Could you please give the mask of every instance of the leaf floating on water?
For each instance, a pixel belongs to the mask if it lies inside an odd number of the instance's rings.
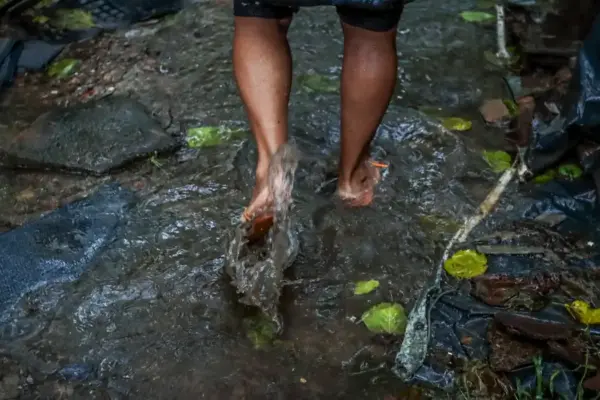
[[[557,171],[554,169],[552,169],[534,177],[533,182],[537,184],[544,184],[553,180],[557,177]]]
[[[375,280],[370,280],[366,281],[362,281],[356,282],[354,292],[355,295],[362,295],[367,294],[373,291],[378,288],[380,284],[379,281]]]
[[[463,279],[469,279],[481,275],[487,271],[487,259],[485,255],[469,249],[470,250],[462,250],[455,253],[454,255],[444,262],[444,268],[448,274],[456,278]]]
[[[60,9],[56,11],[56,17],[50,20],[50,24],[58,29],[73,30],[83,30],[95,27],[95,23],[92,15],[90,12],[79,9]]]
[[[311,93],[337,93],[339,90],[339,83],[337,79],[332,78],[325,76],[317,74],[308,74],[306,75],[302,75],[298,77],[298,83],[307,91]]]
[[[49,77],[53,78],[60,79],[67,77],[73,74],[77,69],[80,64],[80,60],[74,59],[62,59],[51,64],[49,67],[47,72]]]
[[[398,335],[403,334],[406,328],[407,320],[407,316],[403,307],[396,303],[382,303],[372,307],[372,308],[362,314],[361,319],[366,326],[371,332]]]
[[[600,324],[600,309],[596,308],[592,308],[587,302],[580,300],[576,300],[569,304],[564,305],[571,315],[581,323],[588,325],[595,325]]]
[[[484,53],[484,57],[487,62],[497,67],[504,68],[512,66],[518,63],[521,57],[517,54],[510,53],[510,58],[506,59],[498,57],[497,54],[487,49]]]
[[[189,147],[194,148],[209,147],[216,146],[228,141],[241,138],[245,136],[245,131],[240,129],[231,129],[224,127],[207,126],[205,127],[201,127],[191,128],[187,130],[187,142]]]
[[[494,172],[499,173],[503,172],[511,167],[512,161],[511,156],[507,153],[503,151],[484,151],[483,156],[486,161],[490,166]]]
[[[582,169],[578,166],[575,164],[564,164],[558,167],[558,173],[561,177],[570,179],[571,180],[579,178],[583,173]]]
[[[262,314],[258,316],[244,319],[243,323],[246,333],[247,338],[252,342],[255,349],[260,349],[268,346],[272,344],[276,336],[276,328],[274,323],[269,318]]]
[[[487,12],[479,11],[464,11],[460,13],[460,15],[466,22],[483,22],[490,21],[496,18],[497,17],[493,14]]]
[[[472,127],[472,123],[471,121],[456,117],[450,117],[442,119],[442,124],[446,129],[454,131],[469,131]]]

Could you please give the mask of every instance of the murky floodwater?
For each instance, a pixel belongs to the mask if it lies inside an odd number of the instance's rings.
[[[24,298],[1,331],[2,371],[8,378],[0,397],[20,394],[22,398],[141,399],[383,399],[387,394],[405,399],[405,388],[386,370],[399,344],[376,341],[357,320],[368,307],[382,301],[397,301],[409,308],[429,276],[451,231],[444,231],[447,220],[459,221],[479,204],[495,180],[478,155],[481,146],[503,141],[501,135],[491,136],[476,119],[473,130],[461,137],[444,130],[436,121],[415,110],[422,106],[440,106],[452,115],[473,115],[483,96],[498,94],[499,78],[484,69],[483,51],[494,46],[493,30],[461,21],[457,14],[475,5],[475,1],[419,0],[407,6],[397,39],[400,59],[398,88],[375,144],[376,157],[390,163],[372,207],[359,210],[340,209],[330,198],[334,187],[326,184],[335,174],[339,137],[339,100],[336,94],[309,94],[294,84],[290,110],[290,131],[303,156],[298,169],[292,218],[300,233],[300,251],[289,278],[296,282],[283,292],[284,335],[275,344],[255,350],[244,321],[251,313],[237,304],[222,271],[225,241],[250,196],[255,149],[251,140],[205,150],[183,150],[171,157],[142,163],[112,176],[138,192],[139,203],[117,239],[78,282],[50,286]],[[114,47],[147,54],[160,62],[160,68],[130,67],[115,90],[138,98],[164,120],[173,118],[169,130],[175,133],[196,125],[246,125],[233,79],[230,59],[232,15],[228,5],[204,3],[192,6],[151,35],[135,37]],[[9,228],[94,189],[109,178],[66,177],[62,175],[8,172],[0,174],[1,224]],[[317,8],[299,12],[290,31],[295,73],[339,76],[342,44],[340,27],[334,9]],[[360,297],[352,296],[353,281],[378,278],[382,285],[376,293]],[[25,109],[18,96],[1,117],[8,124],[8,111]]]

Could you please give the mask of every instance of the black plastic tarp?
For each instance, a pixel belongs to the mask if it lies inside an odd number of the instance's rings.
[[[600,209],[598,205],[598,158],[600,146],[600,15],[580,50],[568,93],[563,99],[562,114],[550,120],[534,119],[527,162],[536,174],[555,167],[561,162],[579,162],[584,170],[583,176],[575,180],[557,179],[544,184],[524,183],[513,203],[491,215],[484,225],[471,234],[470,239],[452,250],[474,249],[487,256],[488,268],[484,275],[461,281],[444,274],[440,295],[429,302],[429,350],[424,363],[410,378],[414,382],[491,398],[498,395],[512,396],[510,389],[547,398],[592,398],[600,388],[595,381],[595,371],[600,365],[596,348],[600,327],[583,325],[572,316],[565,305],[580,299],[594,307],[600,307]],[[395,370],[406,378],[406,367],[399,356]],[[418,343],[416,337],[405,337],[405,343]],[[486,383],[477,386],[473,381]]]

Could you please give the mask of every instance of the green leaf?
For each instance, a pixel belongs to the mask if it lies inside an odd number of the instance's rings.
[[[507,153],[503,151],[484,151],[483,156],[486,161],[490,166],[494,172],[499,173],[503,172],[511,167],[511,156]]]
[[[370,280],[366,281],[362,281],[356,282],[354,292],[355,295],[361,295],[368,294],[380,286],[379,281],[375,280]]]
[[[506,106],[510,116],[515,117],[519,115],[519,108],[515,101],[507,99],[504,99],[503,102],[505,106]]]
[[[317,74],[306,74],[298,77],[298,82],[307,92],[312,93],[337,93],[339,90],[339,83],[337,79]]]
[[[448,274],[456,278],[467,279],[482,275],[487,269],[487,259],[485,255],[473,250],[462,250],[457,252],[451,257],[444,262],[444,268]]]
[[[53,78],[60,79],[67,77],[73,74],[77,69],[80,64],[80,60],[74,59],[62,59],[51,64],[49,67],[47,72],[49,77]]]
[[[483,22],[490,21],[496,18],[497,17],[493,14],[487,12],[479,11],[464,11],[460,13],[460,15],[463,19],[464,20],[468,22]]]
[[[472,127],[472,123],[471,121],[456,117],[450,117],[442,119],[442,124],[446,129],[454,131],[469,131]]]
[[[260,316],[244,318],[243,325],[246,331],[247,338],[252,342],[255,349],[260,349],[268,346],[272,344],[276,336],[276,328],[274,323],[267,317],[263,314],[258,315]]]
[[[538,175],[534,177],[533,182],[537,184],[543,184],[549,182],[553,180],[557,177],[558,173],[555,169],[551,169],[547,171],[546,171],[542,174]]]
[[[566,178],[571,180],[579,178],[583,173],[582,169],[577,165],[575,164],[564,164],[558,167],[558,173],[560,177]]]
[[[407,316],[403,307],[396,303],[382,303],[372,307],[362,315],[361,319],[369,330],[374,333],[381,333],[399,335],[403,334],[405,330],[407,322]]]
[[[83,30],[93,28],[95,25],[92,14],[90,12],[79,9],[58,9],[56,12],[55,17],[50,20],[50,24],[58,29],[71,30]]]
[[[207,126],[203,127],[188,128],[187,132],[187,142],[189,147],[193,148],[210,147],[219,145],[228,141],[238,139],[245,136],[245,131],[240,129],[232,129],[224,127]]]

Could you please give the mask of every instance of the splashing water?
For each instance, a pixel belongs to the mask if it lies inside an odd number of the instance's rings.
[[[292,203],[292,194],[295,172],[298,165],[298,152],[293,146],[286,144],[281,147],[272,158],[269,168],[268,179],[269,188],[273,198],[274,216],[274,223],[266,238],[262,243],[250,245],[248,235],[252,225],[252,221],[243,221],[235,229],[227,251],[225,269],[227,273],[232,279],[231,283],[242,296],[239,301],[244,304],[257,307],[276,323],[278,332],[282,332],[283,326],[278,307],[282,288],[284,284],[284,272],[294,261],[298,252],[299,244],[297,234],[293,228],[290,217],[290,211]]]

